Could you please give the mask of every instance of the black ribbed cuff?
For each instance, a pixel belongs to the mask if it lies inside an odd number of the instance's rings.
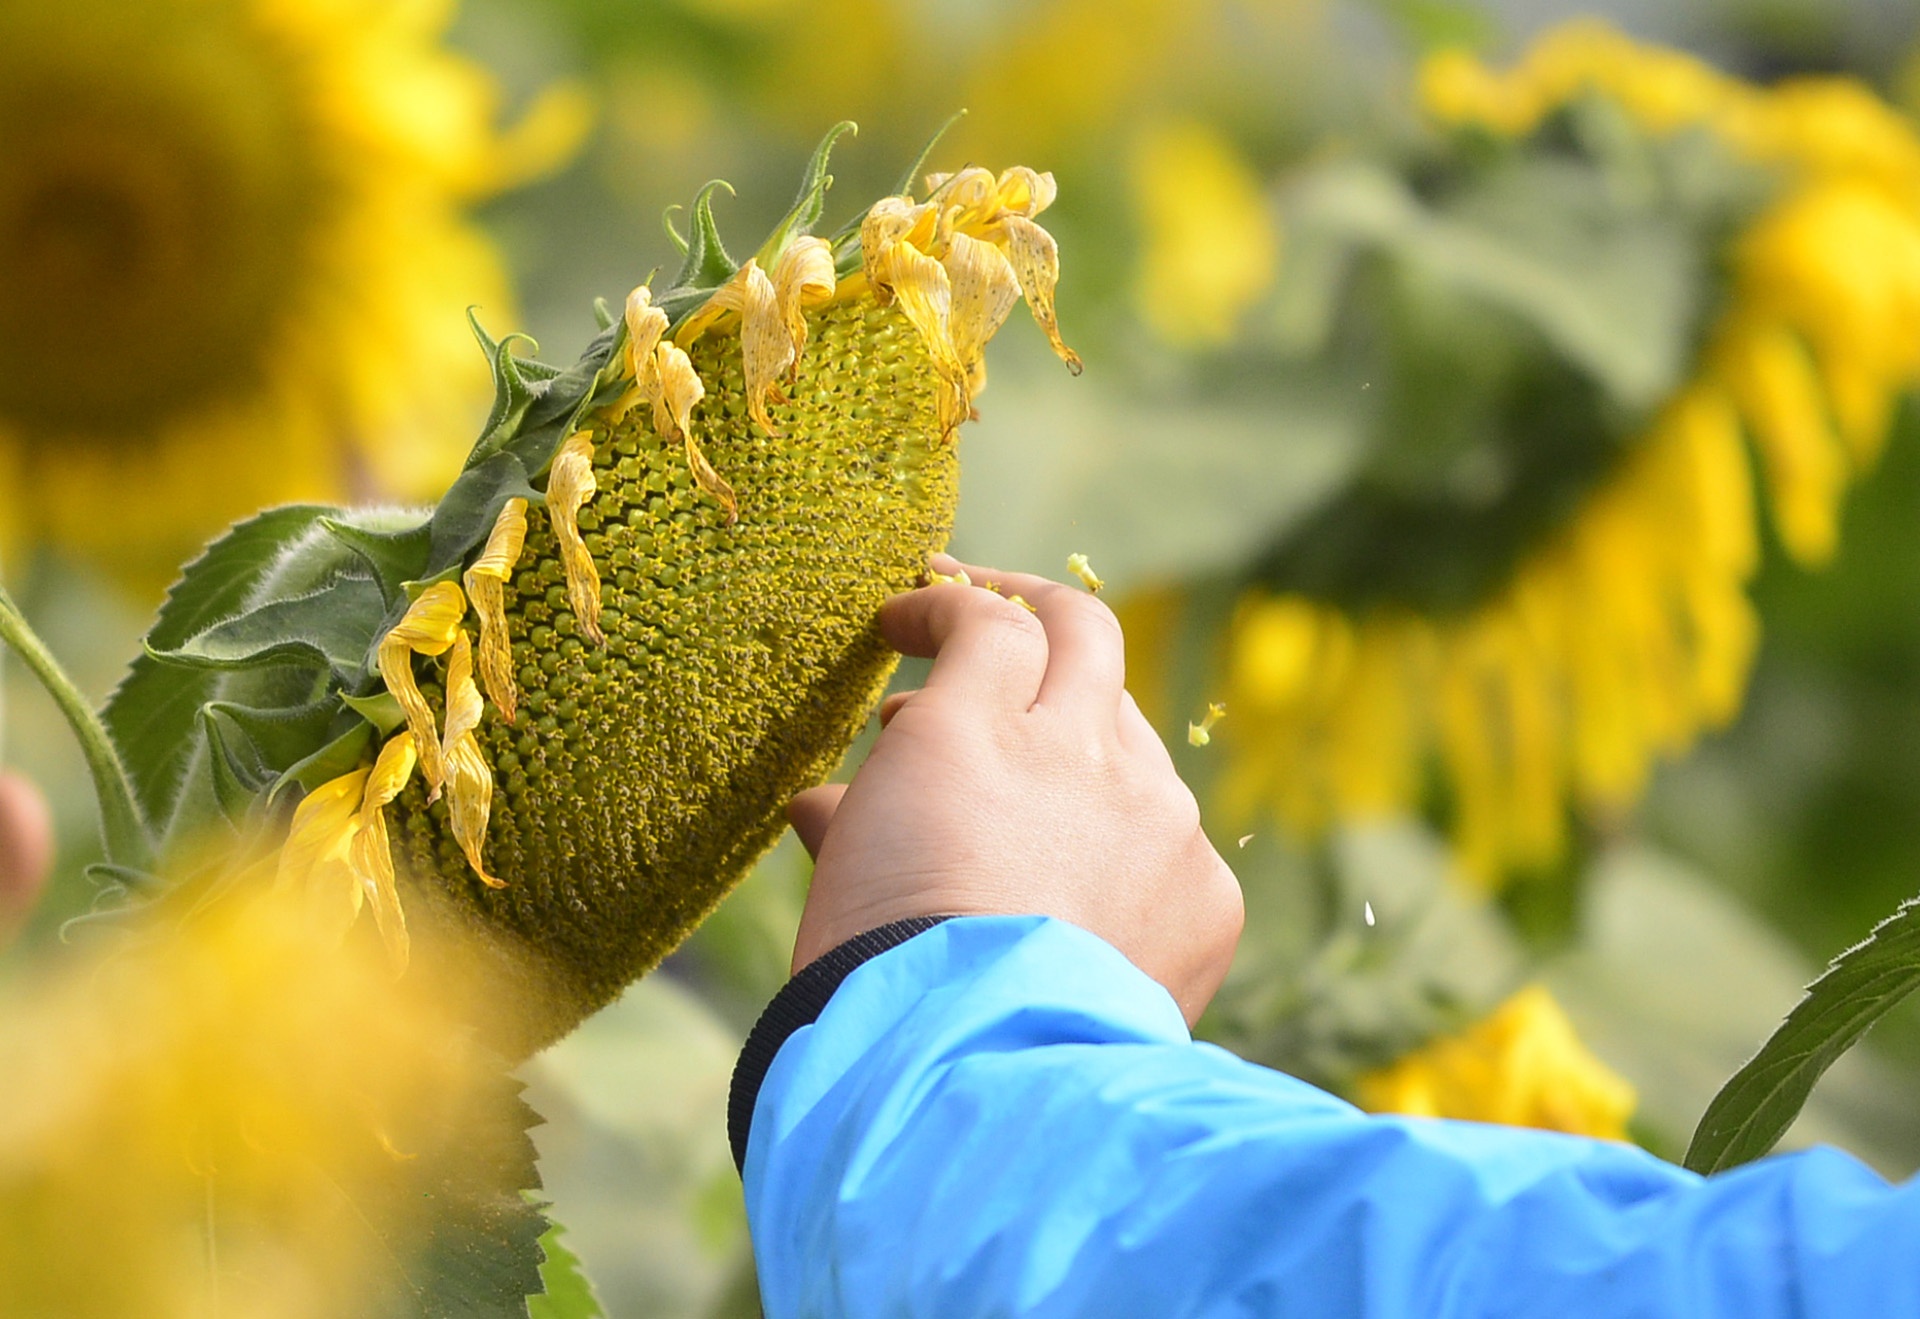
[[[870,959],[944,922],[949,916],[927,916],[898,921],[853,937],[802,968],[767,1005],[750,1033],[732,1073],[727,1116],[729,1139],[736,1168],[743,1172],[751,1120],[763,1081],[779,1049],[796,1030],[814,1023],[846,977]]]

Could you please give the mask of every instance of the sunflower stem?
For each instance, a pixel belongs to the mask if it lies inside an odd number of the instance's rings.
[[[151,840],[135,799],[126,770],[105,728],[95,712],[29,624],[9,594],[0,587],[0,638],[20,657],[56,703],[71,728],[88,763],[100,809],[102,837],[108,861],[132,869],[150,869],[153,860]]]

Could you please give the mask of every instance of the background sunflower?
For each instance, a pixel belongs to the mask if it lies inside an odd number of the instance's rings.
[[[462,215],[475,202],[552,167],[578,143],[586,112],[578,93],[561,87],[524,108],[511,131],[497,128],[502,96],[490,73],[437,44],[448,7],[425,3],[140,0],[136,2],[0,6],[0,347],[8,366],[0,387],[0,556],[14,563],[40,543],[129,574],[149,594],[211,533],[249,510],[288,500],[421,496],[439,489],[458,465],[489,381],[459,316],[470,302],[507,315],[505,278],[492,246]]]

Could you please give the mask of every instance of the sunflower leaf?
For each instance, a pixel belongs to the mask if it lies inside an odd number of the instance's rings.
[[[369,576],[343,574],[305,594],[270,600],[202,630],[169,650],[149,646],[149,654],[162,663],[230,672],[280,665],[327,669],[347,681],[363,671],[379,624],[388,611],[382,587]]]
[[[540,1189],[535,1148],[528,1132],[543,1121],[521,1095],[521,1082],[504,1075],[501,1082],[514,1120],[486,1125],[483,1141],[466,1141],[457,1149],[442,1149],[420,1172],[420,1190],[434,1204],[425,1248],[416,1258],[408,1276],[415,1290],[413,1312],[423,1319],[528,1319],[528,1298],[542,1291],[543,1240],[551,1227],[538,1200],[527,1193]]]
[[[540,1268],[542,1292],[528,1298],[529,1319],[604,1319],[605,1311],[578,1259],[562,1240],[565,1231],[560,1224],[549,1220],[549,1227],[540,1240],[543,1258]]]
[[[143,654],[132,665],[108,700],[103,718],[128,770],[144,813],[156,826],[172,817],[186,769],[195,752],[194,734],[200,707],[217,694],[222,675],[214,671],[167,666]],[[318,519],[337,510],[314,504],[274,509],[236,525],[187,566],[171,590],[145,643],[157,651],[175,648],[206,627],[237,612],[293,545],[309,534]]]
[[[1798,1117],[1819,1078],[1877,1022],[1920,986],[1920,899],[1911,899],[1873,930],[1866,940],[1838,956],[1808,990],[1783,1023],[1710,1102],[1694,1133],[1683,1164],[1691,1170],[1709,1175],[1766,1156]]]

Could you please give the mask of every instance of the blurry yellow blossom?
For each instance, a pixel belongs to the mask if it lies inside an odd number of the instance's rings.
[[[316,1319],[387,1312],[392,1299],[416,1292],[421,1259],[457,1204],[446,1179],[474,1163],[473,1150],[523,1140],[512,1088],[487,1063],[417,975],[396,987],[373,949],[314,927],[303,901],[223,901],[181,926],[141,931],[129,946],[70,955],[62,971],[8,984],[0,1024],[0,1062],[11,1082],[0,1110],[0,1313],[24,1316],[246,1315],[253,1319]]]
[[[1634,1088],[1587,1051],[1552,995],[1536,984],[1517,993],[1489,1017],[1461,1034],[1437,1039],[1386,1068],[1360,1077],[1356,1101],[1367,1110],[1539,1128],[1608,1139],[1626,1140],[1626,1124],[1636,1105]]]
[[[503,312],[504,284],[497,257],[462,209],[552,166],[578,143],[586,116],[580,93],[563,87],[538,100],[508,132],[496,129],[501,93],[486,72],[437,45],[452,5],[342,0],[81,0],[0,8],[0,358],[0,557],[41,541],[125,570],[149,586],[231,518],[285,500],[436,493],[459,467],[488,384],[459,315],[472,302]]]
[[[1834,554],[1844,491],[1878,456],[1896,399],[1920,381],[1920,137],[1902,116],[1847,79],[1805,79],[1763,89],[1722,75],[1688,56],[1638,45],[1604,27],[1582,21],[1547,36],[1509,73],[1496,72],[1460,52],[1434,56],[1422,77],[1428,109],[1444,123],[1502,134],[1531,133],[1551,112],[1583,96],[1609,97],[1648,136],[1700,130],[1777,179],[1773,197],[1723,255],[1724,290],[1687,381],[1657,409],[1644,431],[1557,530],[1532,546],[1484,600],[1456,614],[1383,604],[1359,613],[1304,595],[1249,594],[1228,629],[1226,699],[1236,711],[1224,788],[1229,808],[1245,814],[1271,806],[1296,828],[1313,833],[1336,819],[1403,813],[1422,805],[1430,762],[1444,770],[1456,839],[1468,872],[1485,883],[1560,859],[1570,804],[1605,818],[1633,804],[1658,760],[1674,757],[1739,713],[1760,631],[1746,588],[1759,562],[1761,490],[1784,548],[1802,563],[1819,564]]]
[[[1164,340],[1183,346],[1212,346],[1231,341],[1243,315],[1271,286],[1276,272],[1279,236],[1261,181],[1234,145],[1213,127],[1197,121],[1155,127],[1143,135],[1134,152],[1132,184],[1140,230],[1140,271],[1136,291],[1141,316]]]

